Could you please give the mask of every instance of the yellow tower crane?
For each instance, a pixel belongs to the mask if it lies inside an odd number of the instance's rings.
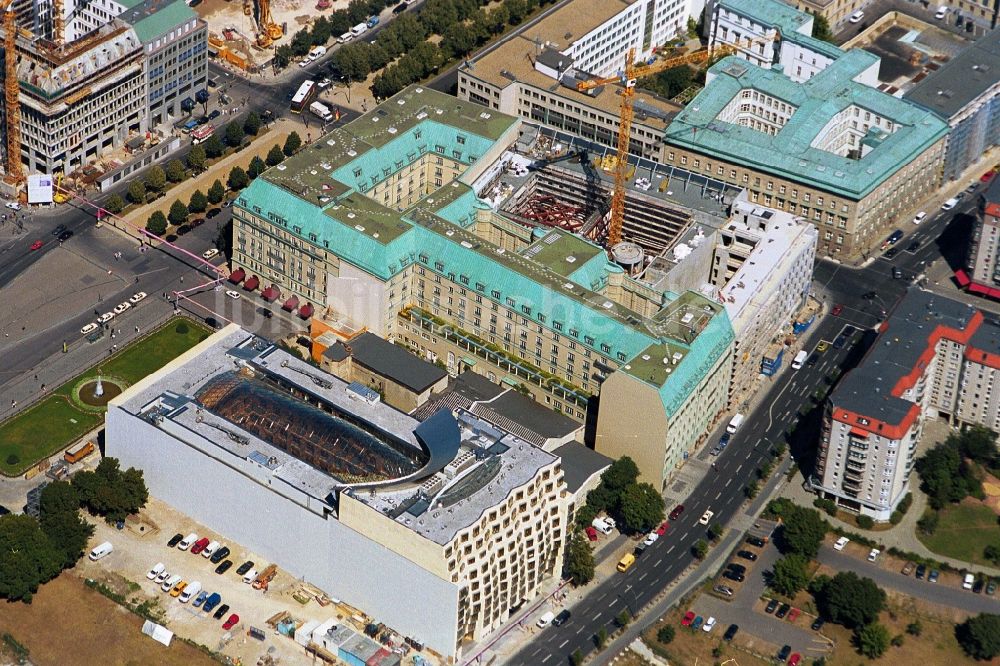
[[[17,51],[16,40],[18,32],[11,0],[0,0],[0,8],[4,13],[3,17],[5,60],[5,94],[6,166],[7,178],[16,183],[22,182],[24,178],[21,155],[20,107],[19,96],[20,88],[17,73]]]
[[[53,0],[53,27],[54,41],[57,45],[62,46],[64,39],[64,28],[63,5],[62,0]]]
[[[741,49],[748,49],[755,44],[770,42],[773,38],[756,38],[733,44],[723,44],[713,48],[704,48],[688,54],[660,60],[651,64],[635,64],[635,48],[630,48],[621,74],[611,77],[604,77],[578,82],[577,90],[586,91],[608,84],[618,84],[622,85],[620,108],[620,120],[616,146],[617,158],[613,171],[614,179],[609,226],[605,247],[609,251],[620,242],[623,223],[630,137],[630,130],[633,118],[633,105],[637,80],[681,65],[707,62],[714,58],[735,53]],[[780,40],[780,33],[773,37],[774,43]]]

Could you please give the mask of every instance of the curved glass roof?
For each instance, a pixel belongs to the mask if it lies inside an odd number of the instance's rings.
[[[196,401],[206,409],[275,446],[346,483],[376,482],[406,476],[416,472],[428,462],[427,454],[383,432],[373,432],[346,414],[332,413],[298,399],[263,381],[231,371],[214,376],[195,395]]]

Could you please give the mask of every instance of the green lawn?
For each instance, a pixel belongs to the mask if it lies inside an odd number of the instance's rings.
[[[73,389],[82,379],[96,375],[97,365],[67,382],[44,400],[0,425],[0,473],[9,476],[21,475],[40,460],[68,446],[103,422],[103,414],[83,410],[76,407],[71,398]],[[120,378],[132,384],[158,369],[198,343],[211,332],[208,328],[186,319],[173,319],[157,331],[119,353],[99,366],[104,376]]]
[[[990,565],[983,557],[984,546],[1000,541],[1000,529],[997,515],[989,508],[970,499],[960,504],[947,506],[941,511],[937,529],[933,535],[918,534],[919,539],[931,550],[941,555],[976,564]]]

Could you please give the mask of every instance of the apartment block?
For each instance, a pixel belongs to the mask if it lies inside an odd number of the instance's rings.
[[[873,345],[858,367],[848,373],[833,391],[826,406],[823,433],[817,455],[816,475],[811,481],[814,491],[848,509],[885,522],[909,489],[911,471],[919,452],[924,419],[942,419],[955,426],[981,425],[994,430],[1000,429],[1000,395],[992,390],[1000,379],[1000,322],[972,306],[912,287],[888,317]]]
[[[642,60],[651,57],[656,49],[686,32],[688,17],[699,18],[704,3],[675,0],[575,0],[548,14],[542,20],[476,58],[465,61],[458,70],[458,97],[608,146],[616,146],[620,112],[620,99],[616,86],[604,86],[589,92],[577,91],[577,81],[613,75],[622,68],[629,49],[635,49],[636,58]],[[636,95],[630,152],[643,157],[656,157],[663,132],[669,119],[680,107],[649,93],[641,92]]]
[[[965,270],[956,271],[956,278],[962,287],[966,287],[971,292],[993,297],[1000,296],[1000,178],[995,177],[987,190],[982,194],[973,227]]]

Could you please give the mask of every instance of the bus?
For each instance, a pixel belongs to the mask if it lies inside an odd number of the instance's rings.
[[[213,125],[209,123],[198,127],[191,131],[192,143],[196,145],[208,139],[214,133],[215,129]]]
[[[293,97],[291,103],[291,111],[294,113],[300,113],[309,106],[317,94],[315,81],[310,80],[306,80],[299,88]]]

